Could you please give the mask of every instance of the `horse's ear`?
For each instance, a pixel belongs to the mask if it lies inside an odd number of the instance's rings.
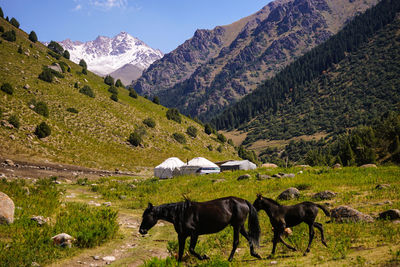
[[[148,209],[151,209],[149,210],[153,209],[153,204],[149,202],[148,205]]]

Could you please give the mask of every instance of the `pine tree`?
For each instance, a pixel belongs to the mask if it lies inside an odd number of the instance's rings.
[[[108,75],[104,78],[104,83],[110,86],[114,85],[114,78],[112,76]]]
[[[48,44],[48,48],[52,51],[58,54],[58,55],[62,55],[64,51],[64,48],[58,43],[54,41],[52,41]]]
[[[0,17],[3,18],[4,18],[4,14],[2,9],[0,6]]]
[[[118,87],[124,87],[124,86],[121,80],[119,79],[117,79],[116,83],[115,81],[115,86]]]
[[[79,64],[82,68],[87,69],[87,65],[84,59],[81,59],[79,63]]]
[[[132,88],[131,88],[129,92],[129,96],[136,99],[138,98],[138,95],[136,91]]]
[[[205,132],[208,136],[209,135],[213,132],[213,130],[210,124],[205,124]]]
[[[158,96],[154,96],[153,100],[152,101],[153,103],[159,105],[160,104],[160,100],[159,100]]]
[[[68,50],[65,50],[63,54],[63,57],[67,59],[70,59],[70,54]]]
[[[33,42],[34,43],[36,43],[38,40],[38,38],[35,32],[33,31],[31,31],[29,35],[29,40]]]
[[[10,24],[16,27],[17,28],[18,28],[20,27],[20,23],[13,17],[12,19],[11,17]]]

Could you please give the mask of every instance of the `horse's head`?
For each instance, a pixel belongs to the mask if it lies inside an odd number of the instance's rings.
[[[261,204],[262,204],[261,202],[262,200],[262,196],[261,194],[257,194],[257,197],[253,204],[253,205],[258,212],[262,207]]]
[[[158,219],[155,213],[154,206],[150,203],[149,202],[148,206],[144,212],[142,216],[142,222],[139,229],[139,233],[143,235],[147,234],[148,230],[150,229],[157,223]]]

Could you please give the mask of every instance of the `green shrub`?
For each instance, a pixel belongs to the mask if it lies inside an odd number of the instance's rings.
[[[5,32],[1,35],[2,37],[2,38],[10,42],[15,42],[16,40],[16,34],[14,30],[9,31]]]
[[[210,124],[205,124],[205,132],[208,136],[209,135],[213,132],[213,130]]]
[[[10,95],[12,95],[14,91],[13,86],[12,88],[11,84],[7,83],[5,83],[1,86],[1,90],[6,93]]]
[[[13,17],[12,19],[11,17],[10,24],[17,28],[21,27],[20,26],[20,23]]]
[[[2,9],[0,6],[0,17],[3,18],[4,18],[4,14]]]
[[[82,74],[87,75],[87,69],[86,68],[82,68]]]
[[[48,68],[44,68],[44,70],[39,74],[38,78],[46,82],[47,82],[51,83],[53,80],[53,76],[54,76],[52,71]]]
[[[65,62],[61,61],[59,61],[58,64],[59,64],[61,68],[63,73],[65,73],[68,68],[68,66]]]
[[[155,128],[156,124],[155,120],[152,118],[147,118],[143,120],[143,124],[144,124],[151,128]]]
[[[31,31],[28,38],[30,38],[28,39],[34,43],[36,43],[38,40],[38,38],[35,32],[33,31]]]
[[[74,88],[79,89],[79,85],[77,81],[76,83],[75,81]]]
[[[228,142],[227,143],[232,146],[234,146],[233,140],[232,139],[228,139]]]
[[[3,33],[4,31],[4,27],[2,26],[0,26],[0,32]]]
[[[20,44],[17,51],[20,55],[21,54],[23,53],[23,50]]]
[[[218,152],[222,153],[223,149],[223,147],[221,144],[217,149]]]
[[[51,41],[48,45],[47,47],[52,51],[58,54],[58,55],[62,55],[64,51],[64,48],[58,43],[54,41]]]
[[[110,97],[110,99],[116,102],[118,102],[118,95],[113,93]]]
[[[159,105],[160,103],[159,97],[158,96],[154,96],[153,100],[152,101],[153,103]]]
[[[44,117],[48,117],[49,115],[49,111],[48,107],[46,103],[42,101],[38,101],[40,102],[37,102],[33,110],[38,114],[44,116]]]
[[[63,53],[63,57],[67,59],[70,59],[70,54],[68,50],[65,50]]]
[[[132,88],[129,90],[129,96],[136,99],[138,98],[138,95],[136,91]]]
[[[108,75],[104,78],[104,83],[110,86],[114,85],[114,78],[112,76]]]
[[[142,143],[142,139],[141,135],[137,132],[136,131],[132,133],[131,133],[128,139],[128,142],[134,146],[136,147],[140,145]]]
[[[51,134],[51,130],[49,126],[45,123],[47,122],[41,122],[36,128],[34,134],[39,138],[44,138],[50,135]]]
[[[179,143],[184,144],[186,143],[186,139],[184,135],[181,133],[173,133],[172,137]]]
[[[124,86],[121,80],[119,79],[117,79],[116,83],[115,81],[115,86],[118,87],[124,87]]]
[[[220,143],[225,143],[227,141],[226,137],[222,134],[218,133],[217,136],[218,141],[222,142]]]
[[[181,116],[178,110],[179,109],[174,108],[170,108],[166,113],[166,116],[168,120],[173,120],[179,123],[181,123]]]
[[[197,137],[197,132],[198,132],[197,128],[193,126],[189,126],[187,129],[187,134],[192,137],[195,138]]]
[[[8,122],[16,128],[18,129],[20,126],[19,118],[15,115],[11,115],[8,120]]]
[[[79,67],[80,66],[85,69],[87,69],[87,64],[84,59],[81,59],[79,63]]]
[[[81,93],[90,97],[94,98],[95,96],[95,95],[92,89],[87,85],[83,86],[79,91]]]
[[[118,94],[118,89],[113,85],[111,85],[108,90],[108,92],[112,93],[113,94]]]
[[[58,54],[52,51],[48,51],[48,54],[54,58],[58,60],[61,58],[61,55]]]
[[[77,114],[80,112],[78,110],[72,107],[71,108],[67,108],[67,110],[68,112]]]

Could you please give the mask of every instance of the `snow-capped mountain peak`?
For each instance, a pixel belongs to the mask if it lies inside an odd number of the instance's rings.
[[[77,64],[82,58],[86,61],[89,70],[103,76],[111,73],[128,64],[143,70],[149,67],[154,61],[163,57],[163,53],[159,50],[153,49],[140,40],[130,35],[126,32],[122,32],[111,38],[106,36],[98,36],[95,40],[86,42],[74,41],[67,39],[59,43],[70,53],[70,59]]]

